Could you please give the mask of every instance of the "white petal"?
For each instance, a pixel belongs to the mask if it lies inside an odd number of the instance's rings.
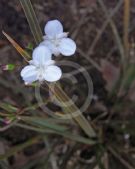
[[[48,66],[56,64],[55,63],[55,61],[54,60],[51,60],[47,61],[45,65]]]
[[[64,32],[59,34],[58,33],[57,38],[67,38],[68,34],[68,32]]]
[[[49,40],[45,40],[43,41],[39,44],[39,46],[43,46],[47,47],[51,52],[54,46],[53,43]]]
[[[30,83],[34,82],[38,80],[36,75],[32,75],[34,76],[31,76],[27,78],[23,78],[23,79],[26,85],[27,84],[32,84]]]
[[[76,50],[76,44],[72,39],[68,38],[63,38],[60,43],[59,49],[60,53],[66,56],[69,56],[74,54]]]
[[[57,66],[49,66],[45,72],[44,77],[45,80],[49,82],[53,82],[59,80],[61,78],[62,74],[62,73],[61,69]]]
[[[60,54],[58,46],[57,48],[55,44],[54,46],[54,42],[53,44],[50,40],[45,40],[39,44],[41,45],[39,46],[43,46],[42,45],[47,47],[51,52],[53,54],[56,56],[58,56]]]
[[[36,47],[33,52],[32,57],[34,62],[39,64],[43,64],[47,62],[45,61],[51,60],[52,57],[51,52],[46,46],[42,45],[41,45],[37,47]]]
[[[63,27],[61,23],[57,20],[51,20],[53,21],[48,21],[46,25],[45,26],[44,30],[46,35],[52,37],[57,36],[55,35],[59,35],[58,34],[63,32]]]
[[[27,65],[29,66],[25,66],[22,70],[20,74],[21,74],[21,76],[26,83],[31,83],[37,80],[37,72],[35,66],[31,65]]]

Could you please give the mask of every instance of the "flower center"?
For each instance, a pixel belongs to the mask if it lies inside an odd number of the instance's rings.
[[[49,66],[54,65],[55,61],[51,60],[47,61],[47,62],[43,64],[43,63],[38,64],[31,61],[31,64],[35,66],[36,68],[37,74],[37,78],[40,80],[38,81],[43,81],[44,79],[44,75],[46,71],[46,70]]]
[[[57,47],[59,47],[61,39],[62,38],[55,38],[50,41]]]

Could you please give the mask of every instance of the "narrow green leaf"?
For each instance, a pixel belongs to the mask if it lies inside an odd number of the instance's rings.
[[[5,110],[12,113],[16,112],[18,109],[19,108],[15,108],[17,107],[11,105],[7,103],[0,103],[0,107]]]
[[[130,88],[130,87],[132,83],[135,79],[135,64],[130,64],[127,69],[125,73],[125,75],[122,81],[122,86],[123,86],[125,90]]]
[[[4,154],[0,155],[0,160],[5,159],[15,154],[19,151],[20,151],[25,148],[29,146],[38,142],[41,137],[42,136],[38,137],[40,136],[33,138],[29,140],[22,144],[15,146],[10,149]]]
[[[30,0],[19,0],[23,8],[29,24],[30,28],[35,40],[36,44],[39,44],[42,40],[42,32],[37,19],[33,8]]]
[[[91,140],[93,139],[88,139],[84,137],[78,135],[74,135],[68,132],[60,132],[62,133],[58,132],[57,133],[57,134],[61,135],[70,139],[76,141],[86,144],[90,144],[91,145],[96,144],[96,141]]]
[[[82,113],[74,103],[71,99],[70,102],[72,103],[71,105],[67,107],[66,105],[64,106],[63,111],[76,121],[87,135],[90,137],[96,137],[96,134],[94,130],[91,125],[90,125],[86,119],[83,115]],[[56,83],[55,88],[56,89],[52,90],[57,98],[63,105],[67,102],[68,102],[69,98],[62,89],[58,83]],[[76,116],[74,116],[74,112],[78,112]],[[51,90],[51,87],[50,88]]]
[[[46,119],[38,117],[32,117],[24,116],[26,117],[22,116],[21,115],[21,120],[24,120],[22,121],[27,122],[38,126],[42,128],[44,127],[47,128],[51,129],[55,131],[59,131],[62,132],[66,130],[67,130],[67,128],[63,126],[57,124],[53,124],[53,123],[47,121]]]
[[[57,134],[67,138],[71,140],[79,142],[84,144],[88,144],[92,145],[97,143],[97,142],[91,139],[80,136],[75,134],[76,135],[74,135],[69,132],[65,132],[53,131],[40,128],[31,126],[29,125],[17,123],[14,125],[22,128],[26,128],[26,129],[41,133],[50,134]]]

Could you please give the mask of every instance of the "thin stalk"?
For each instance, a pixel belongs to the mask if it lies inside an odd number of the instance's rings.
[[[93,52],[96,46],[99,39],[105,30],[108,25],[108,23],[111,21],[109,20],[115,16],[113,15],[117,15],[116,14],[120,9],[123,3],[123,0],[119,0],[119,1],[116,5],[116,6],[108,16],[108,17],[104,22],[102,26],[97,33],[97,34],[94,39],[91,46],[90,47],[86,55],[90,56]]]
[[[31,3],[30,0],[19,0],[25,12],[25,14],[29,23],[32,33],[35,39],[37,45],[42,39],[42,35],[40,27],[35,14]],[[77,117],[73,117],[75,120],[80,126],[86,134],[90,137],[94,137],[96,136],[95,132],[88,122],[77,107],[76,106],[74,103],[70,106],[70,108],[63,109],[63,111],[66,113],[70,113],[68,114],[78,111],[79,113]],[[56,88],[57,89],[55,93],[57,98],[59,98],[59,100],[63,102],[64,101],[70,100],[69,99],[69,98],[59,86],[58,84]]]
[[[123,44],[122,46],[122,42],[117,29],[114,22],[113,23],[113,19],[110,17],[109,19],[109,15],[110,16],[106,7],[103,1],[104,0],[98,0],[98,1],[104,12],[107,19],[108,19],[113,32],[117,45],[121,56],[121,60],[122,72],[125,72],[126,66],[125,54]]]
[[[111,146],[108,146],[108,149],[113,156],[121,162],[121,164],[124,164],[122,165],[128,169],[134,169],[133,165],[132,167],[131,164],[128,163],[127,160],[123,159],[119,153],[114,150]]]
[[[16,124],[18,120],[15,120],[8,125],[1,128],[0,127],[0,132],[4,132],[6,130],[10,128]]]
[[[42,41],[42,32],[37,19],[36,16],[35,12],[30,1],[31,0],[19,0],[22,6],[28,21],[31,31],[34,37],[35,41],[37,45]]]
[[[70,117],[74,119],[80,126],[89,137],[94,137],[96,136],[94,131],[93,129],[85,118],[77,107],[74,103],[65,93],[60,86],[60,84],[59,86],[56,82],[55,89],[53,90],[52,91],[56,97],[60,102],[62,105],[63,110],[66,114],[69,119]],[[68,107],[66,103],[69,103],[70,104]],[[70,103],[69,101],[70,99]],[[51,87],[50,88],[51,90]]]
[[[128,62],[129,48],[129,36],[128,38],[129,32],[128,34],[129,30],[128,32],[129,27],[130,15],[130,0],[124,0],[124,18],[123,23],[124,21],[123,26],[124,24],[123,33],[124,33],[123,38],[124,47],[125,51],[126,59]]]

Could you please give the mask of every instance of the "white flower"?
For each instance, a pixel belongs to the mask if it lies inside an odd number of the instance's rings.
[[[43,81],[45,80],[49,82],[53,82],[58,80],[60,79],[62,74],[61,69],[57,66],[54,65],[55,62],[51,59],[52,56],[50,51],[47,47],[43,46],[39,46],[35,48],[32,55],[32,60],[30,61],[29,62],[30,65],[24,67],[21,72],[21,76],[26,84],[30,84],[35,81],[40,80],[38,81]]]
[[[76,45],[74,41],[72,39],[68,38],[67,37],[68,33],[64,32],[63,31],[63,27],[61,23],[57,20],[51,20],[53,21],[48,21],[46,25],[45,26],[44,30],[46,35],[44,37],[44,41],[40,43],[40,45],[44,45],[48,47],[55,56],[57,56],[61,53],[62,55],[69,56],[74,54],[76,49]]]

